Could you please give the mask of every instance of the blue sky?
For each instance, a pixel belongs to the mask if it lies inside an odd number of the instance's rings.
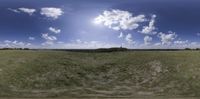
[[[0,47],[18,47],[41,48],[64,48],[68,49],[75,48],[103,48],[124,46],[130,48],[182,48],[189,47],[193,48],[200,47],[200,11],[199,0],[167,0],[163,1],[159,0],[41,0],[0,0]]]

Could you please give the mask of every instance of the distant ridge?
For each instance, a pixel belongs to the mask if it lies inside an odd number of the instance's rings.
[[[79,52],[111,52],[126,51],[200,51],[200,48],[190,49],[192,48],[178,49],[130,49],[122,47],[114,47],[110,48],[106,48],[90,49],[39,49],[23,48],[0,48],[0,50],[27,50],[42,51],[64,51]]]

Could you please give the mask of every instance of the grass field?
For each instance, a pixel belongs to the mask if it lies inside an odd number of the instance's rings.
[[[175,51],[171,52],[159,51],[139,51],[123,52],[101,53],[90,53],[55,51],[20,51],[6,50],[4,51],[0,51],[0,96],[3,97],[83,97],[128,97],[165,97],[200,97],[200,52],[196,51]]]

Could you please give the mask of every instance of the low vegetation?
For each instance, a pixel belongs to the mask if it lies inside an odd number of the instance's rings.
[[[152,96],[189,97],[196,96],[200,96],[200,51],[136,51],[114,52],[91,53],[87,52],[78,52],[56,51],[49,51],[15,50],[2,50],[0,53],[0,96],[5,97],[59,97],[63,96],[74,97],[129,97]]]

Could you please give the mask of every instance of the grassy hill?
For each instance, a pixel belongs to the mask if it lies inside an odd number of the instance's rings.
[[[58,97],[62,96],[77,97],[129,97],[152,96],[166,96],[183,97],[200,96],[200,52],[196,51],[144,51],[136,52],[138,51],[122,52],[99,53],[75,52],[53,51],[28,51],[2,50],[0,53],[0,97]]]

